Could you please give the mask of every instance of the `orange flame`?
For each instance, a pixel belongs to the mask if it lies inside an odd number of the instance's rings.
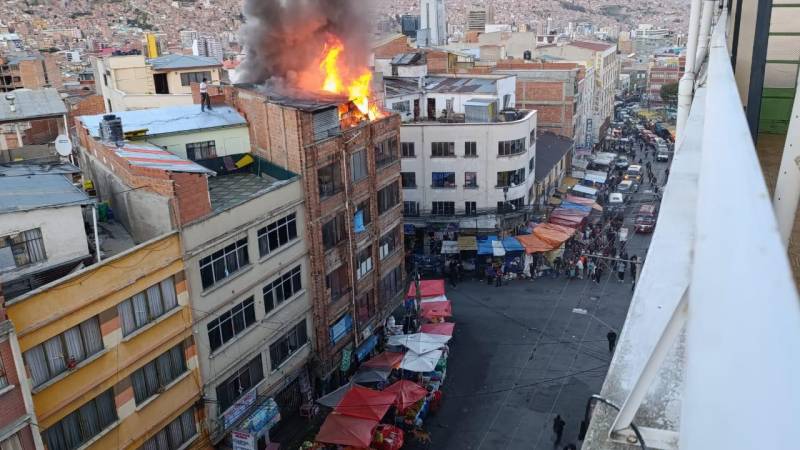
[[[351,76],[352,71],[341,63],[340,58],[345,49],[341,41],[335,38],[331,38],[331,42],[326,48],[319,64],[319,68],[324,72],[324,80],[321,90],[336,94],[347,94],[349,99],[357,108],[362,115],[372,120],[383,117],[381,110],[376,104],[370,102],[370,86],[372,79],[372,73],[366,68],[361,69],[356,76]]]

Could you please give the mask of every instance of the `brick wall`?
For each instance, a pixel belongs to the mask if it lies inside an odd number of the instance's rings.
[[[68,113],[68,123],[75,123],[74,118],[85,115],[96,115],[105,113],[105,105],[103,97],[99,95],[91,95],[81,99],[81,100],[71,106],[70,110]]]
[[[186,173],[170,173],[170,177],[174,184],[174,192],[178,210],[177,215],[181,225],[189,223],[210,214],[212,212],[208,190],[207,179],[204,174]]]
[[[14,359],[11,344],[8,336],[2,336],[0,339],[0,360],[2,360],[2,368],[9,383],[7,384],[16,386],[13,390],[0,396],[0,429],[1,429],[15,422],[22,416],[26,414],[25,406],[23,396],[19,386],[20,384]]]
[[[55,141],[59,134],[59,127],[63,122],[63,118],[47,118],[28,121],[30,128],[24,131],[23,143],[27,145],[38,144],[49,144]]]
[[[44,71],[41,61],[33,60],[28,61],[20,61],[19,66],[19,75],[21,79],[22,87],[30,89],[40,89],[45,86]]]
[[[404,36],[399,36],[395,39],[387,43],[373,48],[373,52],[376,58],[391,58],[398,54],[413,52],[413,48],[409,46],[407,37],[403,35]]]

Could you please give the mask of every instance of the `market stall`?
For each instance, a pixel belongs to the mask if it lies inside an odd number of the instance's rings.
[[[434,322],[441,321],[445,318],[452,316],[452,305],[450,301],[439,301],[435,302],[425,302],[421,303],[420,312],[420,317],[430,322]]]
[[[373,438],[373,431],[378,424],[378,420],[360,418],[333,412],[327,416],[316,437],[316,440],[321,443],[334,444],[359,448],[369,448]]]
[[[434,334],[422,333],[416,333],[404,335],[390,336],[386,345],[404,347],[419,354],[424,353],[441,348],[451,339],[451,336],[446,336]]]
[[[394,352],[384,351],[365,362],[360,366],[363,368],[390,370],[399,368],[400,363],[403,357],[403,353],[399,352]]]
[[[525,249],[523,245],[514,237],[509,236],[502,239],[502,244],[505,251],[504,266],[504,272],[507,274],[522,274],[525,269],[525,261],[524,257]]]
[[[445,281],[442,279],[437,279],[433,280],[422,280],[419,282],[420,286],[420,297],[422,298],[433,297],[445,294]],[[416,298],[416,287],[415,283],[411,283],[407,292],[407,298]]]
[[[443,322],[439,323],[435,323],[423,324],[420,328],[422,333],[442,335],[449,336],[453,335],[455,323],[449,322]]]

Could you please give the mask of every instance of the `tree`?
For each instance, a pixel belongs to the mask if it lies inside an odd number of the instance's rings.
[[[678,83],[663,84],[660,89],[660,96],[662,100],[666,103],[675,105],[677,103],[678,91]]]

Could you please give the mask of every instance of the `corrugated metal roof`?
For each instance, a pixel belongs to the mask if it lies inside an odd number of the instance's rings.
[[[204,167],[192,161],[184,159],[158,147],[150,144],[142,143],[125,142],[123,147],[115,149],[116,153],[132,165],[142,167],[174,172],[205,173],[215,175],[215,172]]]
[[[216,59],[211,57],[207,57],[190,55],[183,55],[171,54],[147,60],[154,70],[178,69],[208,67],[222,66],[222,63]]]
[[[573,145],[572,140],[550,132],[538,133],[536,147],[535,181],[541,181],[546,177],[557,163],[569,152]]]
[[[426,85],[425,87],[428,92],[445,93],[467,93],[490,94],[496,94],[497,90],[497,80],[505,77],[484,78],[470,77],[427,77],[425,81]]]
[[[124,132],[140,130],[147,130],[147,136],[186,132],[231,126],[247,125],[247,121],[233,108],[228,106],[219,106],[209,111],[201,112],[200,105],[176,106],[175,107],[115,112],[114,114],[121,119]],[[99,129],[103,116],[104,115],[83,116],[79,118],[93,137],[100,137]]]
[[[90,204],[94,202],[86,193],[75,186],[65,175],[78,170],[76,167],[68,165],[47,166],[43,165],[1,165],[0,170],[0,213],[9,213],[64,206]]]
[[[19,89],[4,94],[0,94],[0,121],[18,121],[44,117],[60,116],[67,113],[67,111],[59,93],[53,88],[39,89],[41,90]],[[15,107],[15,111],[11,110],[12,95]]]

